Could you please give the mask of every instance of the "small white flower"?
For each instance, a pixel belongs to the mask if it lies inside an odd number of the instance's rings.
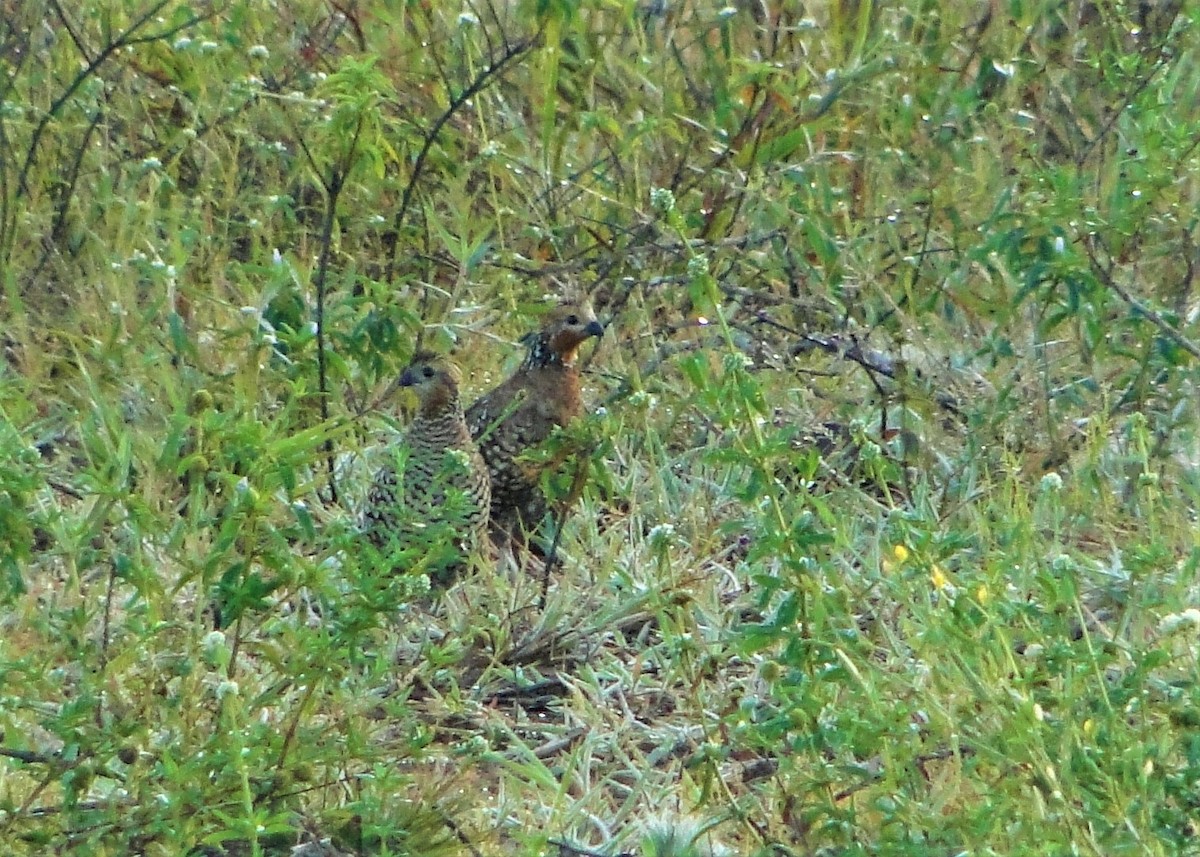
[[[258,315],[259,311],[257,307],[248,305],[240,308],[240,312],[243,316],[250,317],[254,317]]]
[[[149,170],[155,170],[162,167],[162,163],[160,159],[154,156],[143,159],[142,164],[142,168]]]
[[[181,36],[174,41],[173,46],[174,50],[185,50],[193,44],[193,40],[190,38],[185,36]]]
[[[674,527],[673,523],[655,523],[657,524],[650,528],[650,541],[657,541],[661,539],[670,539],[674,533]]]
[[[220,46],[216,41],[206,40],[200,43],[200,49],[202,52],[209,53],[216,51]]]
[[[639,390],[632,393],[629,398],[629,404],[635,408],[651,410],[656,406],[657,402],[656,397],[643,390]]]
[[[230,680],[224,680],[216,687],[216,695],[219,701],[229,697],[236,697],[239,693],[239,687],[237,682]]]
[[[487,752],[490,748],[486,739],[481,735],[474,735],[459,745],[459,755],[465,755],[478,754]]]
[[[338,571],[342,566],[343,562],[341,557],[336,555],[332,555],[322,560],[318,567],[327,571]]]
[[[479,18],[470,12],[462,12],[458,17],[458,23],[460,27],[474,26],[479,24]]]
[[[670,543],[675,532],[675,526],[669,523],[663,523],[655,526],[649,531],[648,538],[651,544],[657,547],[663,547]]]
[[[697,255],[690,258],[687,265],[687,273],[689,278],[694,279],[701,277],[707,274],[709,270],[709,263],[707,257],[702,255]]]
[[[1056,472],[1052,471],[1045,474],[1040,481],[1040,491],[1044,493],[1055,493],[1059,491],[1063,488],[1063,481],[1061,476]]]
[[[227,641],[224,633],[218,630],[212,630],[203,639],[201,643],[201,649],[206,654],[211,654],[223,649],[226,645]]]
[[[1059,574],[1069,573],[1075,569],[1075,561],[1067,554],[1063,553],[1054,557],[1050,564],[1053,571]]]
[[[651,190],[650,197],[651,204],[654,209],[661,213],[667,213],[675,209],[676,201],[673,192],[667,188],[660,188],[656,187]]]
[[[745,369],[752,365],[752,360],[746,353],[739,351],[733,351],[725,354],[722,361],[723,367],[726,371],[737,371]]]
[[[727,19],[731,18],[737,14],[737,8],[733,6],[727,6],[718,11],[718,17],[721,19]]]
[[[266,46],[259,44],[251,47],[247,52],[248,58],[261,60],[269,58],[269,51]]]
[[[1186,630],[1200,627],[1200,610],[1192,607],[1179,613],[1170,614],[1162,618],[1158,625],[1158,631],[1161,636],[1168,636]]]

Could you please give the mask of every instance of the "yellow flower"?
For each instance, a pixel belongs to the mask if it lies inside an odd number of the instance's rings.
[[[934,565],[931,572],[930,577],[931,582],[935,588],[939,590],[943,589],[949,584],[949,580],[943,570],[938,565]]]
[[[886,574],[890,574],[907,561],[910,555],[909,551],[903,544],[897,544],[890,549],[885,555],[881,561],[881,565],[882,571]]]

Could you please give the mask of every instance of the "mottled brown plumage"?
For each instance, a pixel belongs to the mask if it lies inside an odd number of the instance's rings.
[[[526,337],[527,355],[515,374],[475,402],[465,414],[470,434],[478,443],[492,480],[491,523],[494,537],[502,541],[515,534],[534,531],[544,516],[548,505],[539,485],[540,469],[517,459],[546,440],[557,426],[565,426],[580,414],[583,407],[578,369],[575,363],[581,343],[604,332],[589,306],[567,302],[549,312],[540,330]]]
[[[399,386],[414,388],[419,400],[418,412],[403,438],[407,450],[402,479],[399,483],[394,465],[382,467],[369,493],[363,517],[366,537],[380,550],[398,545],[445,543],[446,537],[454,541],[461,557],[485,543],[490,501],[490,482],[486,466],[464,420],[458,392],[459,371],[445,359],[419,352],[400,377]],[[438,525],[446,525],[450,535],[437,533]]]

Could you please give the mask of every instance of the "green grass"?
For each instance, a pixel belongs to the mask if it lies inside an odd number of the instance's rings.
[[[1198,652],[1195,258],[1200,86],[1194,55],[1196,5],[847,3],[417,5],[93,3],[70,9],[17,0],[0,17],[0,833],[6,854],[278,854],[323,837],[359,854],[779,854],[1179,854],[1196,838],[1200,774]],[[583,358],[592,414],[572,434],[592,477],[569,522],[543,607],[538,578],[504,563],[430,600],[418,579],[387,576],[354,537],[355,507],[405,408],[380,396],[418,344],[453,350],[471,399],[509,372],[548,295],[588,293],[609,331]]]

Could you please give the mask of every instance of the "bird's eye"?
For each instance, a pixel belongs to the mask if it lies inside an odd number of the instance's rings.
[[[423,368],[422,373],[425,378],[431,378],[434,376],[435,372],[433,368],[427,366]]]
[[[579,324],[580,318],[576,315],[573,314],[568,316],[566,320],[568,325],[573,326]]]

